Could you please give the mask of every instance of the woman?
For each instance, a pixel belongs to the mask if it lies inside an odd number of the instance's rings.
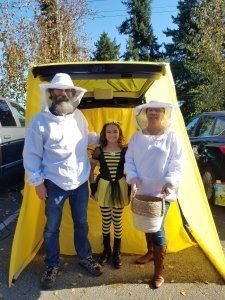
[[[153,101],[135,108],[136,122],[140,130],[133,135],[129,144],[125,159],[125,172],[127,175],[127,182],[132,185],[133,189],[137,195],[150,195],[166,199],[162,224],[160,230],[154,233],[150,233],[146,232],[148,249],[147,257],[141,257],[141,263],[145,258],[147,261],[154,260],[155,269],[152,283],[157,288],[161,286],[164,281],[163,274],[163,260],[166,254],[166,244],[164,228],[164,221],[171,201],[175,201],[176,199],[179,183],[182,179],[182,166],[184,161],[183,150],[180,142],[176,133],[169,129],[172,122],[172,117],[174,113],[174,108],[172,104],[155,101]]]

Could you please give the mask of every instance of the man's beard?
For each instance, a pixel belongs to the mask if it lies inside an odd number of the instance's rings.
[[[65,96],[58,96],[54,94],[52,94],[51,97],[52,102],[54,107],[54,111],[56,115],[62,116],[63,115],[72,114],[76,108],[75,106],[74,108],[73,101],[72,103],[73,98],[70,99],[69,97]]]

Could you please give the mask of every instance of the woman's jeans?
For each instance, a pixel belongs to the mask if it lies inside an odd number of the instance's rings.
[[[45,262],[46,266],[59,266],[59,257],[60,253],[59,240],[59,232],[62,216],[63,207],[66,199],[69,198],[71,213],[74,225],[74,245],[79,258],[85,258],[92,255],[91,248],[88,239],[87,209],[89,196],[88,187],[87,181],[76,189],[66,191],[62,189],[49,180],[45,180],[45,185],[47,189],[47,194],[48,196],[46,200],[45,213],[47,220],[44,233],[44,244],[46,252],[46,257]]]
[[[151,234],[152,240],[154,245],[161,246],[165,246],[166,244],[165,232],[164,227],[165,220],[170,204],[169,202],[165,201],[165,209],[163,219],[160,230],[157,232]]]

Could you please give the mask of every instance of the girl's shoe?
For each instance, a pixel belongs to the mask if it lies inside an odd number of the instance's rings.
[[[101,266],[102,264],[102,266],[110,260],[111,254],[110,237],[110,233],[108,234],[103,234],[103,241],[104,249],[101,255],[100,256],[98,261]]]
[[[113,260],[113,264],[116,269],[118,269],[122,266],[120,253],[121,243],[121,239],[115,238],[114,239],[114,243],[113,254],[112,258]]]
[[[109,262],[111,255],[111,248],[110,251],[105,249],[104,249],[101,255],[100,256],[98,261],[100,265],[104,266],[107,262]]]

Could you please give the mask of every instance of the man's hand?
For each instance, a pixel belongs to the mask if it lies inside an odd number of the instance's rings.
[[[135,192],[139,189],[137,188],[140,188],[141,182],[139,178],[134,178],[130,180],[129,183],[131,186],[133,191]]]
[[[163,187],[161,193],[165,195],[166,196],[167,196],[173,192],[174,188],[174,186],[170,183],[166,183]]]
[[[46,200],[47,196],[47,190],[44,184],[44,183],[39,184],[41,185],[35,186],[36,195],[37,194],[39,198],[40,199],[44,201]]]
[[[97,190],[93,196],[92,195],[93,200],[98,201],[98,194]]]

